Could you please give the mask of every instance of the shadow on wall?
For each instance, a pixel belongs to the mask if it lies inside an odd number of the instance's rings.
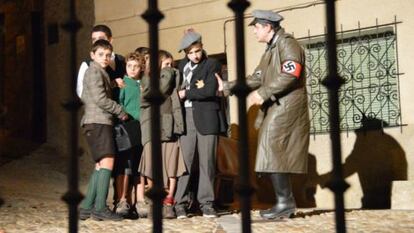
[[[235,188],[238,181],[237,179],[239,171],[238,142],[239,137],[238,132],[238,125],[232,124],[230,130],[231,134],[230,138],[220,137],[218,145],[217,160],[217,168],[215,192],[218,200],[217,201],[219,205],[227,204],[225,202],[234,201],[233,197]],[[258,106],[251,106],[248,111],[248,126],[249,166],[249,175],[251,179],[251,184],[255,191],[252,200],[252,208],[261,208],[273,205],[275,202],[275,197],[270,179],[266,176],[257,176],[254,170],[255,164],[258,132],[254,127],[254,122],[258,112]],[[318,179],[316,164],[316,157],[309,153],[308,162],[308,174],[298,174],[292,175],[292,184],[294,194],[298,207],[304,208],[317,207],[314,196],[316,192],[316,187]],[[233,206],[237,206],[237,203],[233,203]]]
[[[363,194],[362,201],[362,208],[369,209],[391,209],[392,181],[399,180],[407,180],[407,162],[405,153],[401,146],[394,138],[387,134],[382,129],[383,126],[387,126],[387,123],[375,118],[368,118],[364,117],[362,121],[362,127],[356,130],[355,129],[356,139],[352,153],[346,159],[343,168],[344,178],[357,172],[361,185]],[[332,171],[320,176],[320,183],[321,187],[326,187],[331,179]]]

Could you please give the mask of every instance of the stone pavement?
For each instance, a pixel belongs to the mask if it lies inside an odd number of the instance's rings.
[[[66,183],[65,168],[66,160],[56,154],[53,148],[43,145],[29,155],[13,160],[0,166],[0,233],[43,232],[47,233],[68,232],[67,205],[59,199],[66,190]],[[364,232],[414,232],[414,210],[348,210],[346,216],[347,232],[353,232],[357,233]],[[295,218],[283,220],[269,221],[260,219],[257,210],[252,211],[252,232],[290,232],[295,233],[318,232],[335,232],[334,215],[333,210],[300,209]],[[164,220],[163,225],[164,232],[199,232],[234,233],[241,232],[240,213],[228,213],[217,218],[210,219],[197,216],[181,220]],[[99,222],[92,220],[80,221],[79,226],[79,232],[92,233],[97,232],[101,233],[120,232],[152,232],[152,221],[144,218],[135,220],[126,220],[119,222]],[[88,166],[81,163],[81,190],[84,190],[87,176],[84,172]]]

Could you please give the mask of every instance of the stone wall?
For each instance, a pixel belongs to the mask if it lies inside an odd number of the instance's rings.
[[[32,38],[31,33],[31,12],[36,10],[35,5],[30,1],[6,1],[0,4],[0,11],[4,17],[4,23],[3,28],[1,49],[2,63],[1,81],[0,112],[1,122],[0,127],[2,135],[32,139],[33,131],[32,127],[33,109],[33,97],[34,93],[33,86],[32,70],[33,70],[31,57],[32,49],[31,42]]]
[[[4,17],[2,47],[1,76],[0,109],[0,136],[17,138],[42,142],[46,141],[65,153],[67,150],[69,134],[69,114],[63,110],[62,105],[70,96],[70,82],[75,79],[76,74],[70,74],[69,59],[70,52],[69,41],[69,33],[63,30],[61,26],[69,18],[69,1],[35,0],[15,0],[11,1],[1,1],[0,6],[0,12]],[[77,66],[89,54],[90,30],[94,23],[94,1],[76,1],[77,16],[83,25],[77,36]],[[32,35],[33,12],[39,12],[40,25]],[[58,25],[57,34],[54,41],[49,40],[53,35],[48,35],[50,25]],[[43,75],[35,77],[34,72],[38,67],[33,67],[39,62]],[[38,33],[40,41],[37,45],[33,45],[34,33]]]
[[[94,23],[94,2],[89,0],[87,1],[76,1],[77,18],[81,21],[82,26],[77,35],[77,68],[73,75],[70,70],[69,57],[71,50],[69,42],[69,32],[65,31],[60,26],[66,22],[69,18],[69,1],[63,1],[45,0],[45,28],[52,24],[59,24],[58,43],[48,44],[45,45],[46,61],[47,98],[47,138],[48,142],[57,147],[63,152],[66,152],[68,148],[69,132],[69,114],[62,108],[62,104],[69,99],[71,90],[71,83],[77,76],[77,70],[81,62],[89,54],[90,40],[90,31]]]

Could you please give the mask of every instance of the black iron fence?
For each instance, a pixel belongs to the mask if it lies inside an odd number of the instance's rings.
[[[352,106],[358,106],[360,113],[373,114],[377,112],[368,108],[369,104],[354,104],[359,89],[353,86],[348,91],[346,86],[340,89],[342,83],[337,71],[337,53],[339,64],[348,64],[347,60],[352,60],[353,56],[345,55],[348,53],[355,54],[367,47],[365,41],[369,44],[372,38],[351,40],[353,45],[365,44],[358,49],[351,49],[336,53],[337,47],[335,41],[336,32],[335,25],[335,5],[333,0],[325,0],[326,8],[327,30],[326,38],[327,54],[322,53],[324,46],[308,46],[308,65],[312,67],[315,62],[326,65],[318,67],[320,71],[308,70],[311,78],[317,84],[311,87],[311,105],[319,106],[319,109],[311,112],[324,112],[324,121],[329,122],[329,126],[324,126],[325,130],[330,130],[332,143],[332,156],[334,168],[333,177],[328,186],[335,194],[336,232],[346,232],[343,194],[348,186],[343,179],[341,164],[341,151],[339,135],[339,125],[338,90],[345,90],[344,95],[350,98],[341,97],[340,103],[352,102]],[[235,12],[236,23],[235,28],[236,32],[237,60],[237,84],[233,91],[238,98],[238,106],[240,130],[239,156],[240,160],[240,183],[239,188],[242,217],[242,232],[251,233],[250,202],[252,191],[249,180],[248,146],[247,141],[246,97],[250,91],[245,83],[244,24],[243,15],[250,2],[245,0],[230,0],[227,5]],[[69,206],[69,232],[78,232],[78,213],[77,208],[82,197],[78,188],[79,175],[78,168],[77,141],[77,112],[80,106],[75,91],[65,105],[70,115],[69,123],[71,129],[70,136],[68,189],[63,198]],[[151,68],[151,77],[160,76],[157,68],[158,58],[158,25],[163,16],[158,9],[157,0],[148,0],[148,10],[142,15],[149,25]],[[151,113],[153,120],[151,124],[153,131],[151,137],[153,144],[153,170],[160,170],[161,162],[160,139],[159,116],[159,106],[162,100],[160,96],[158,79],[151,79],[151,87],[152,91],[150,100],[153,105]],[[70,73],[73,78],[76,72],[76,35],[81,25],[76,16],[75,0],[70,0],[69,5],[70,13],[69,18],[62,27],[70,34]],[[150,195],[153,201],[153,232],[162,232],[162,199],[165,195],[162,188],[162,177],[154,171],[154,187]],[[383,56],[373,56],[373,62],[368,62],[368,67],[375,66],[381,66],[382,72],[394,71],[385,79],[389,82],[394,74],[398,74],[398,62],[387,61],[376,64],[375,59]],[[357,66],[350,65],[339,68],[339,70],[346,73],[345,80],[353,84],[362,83],[357,77],[361,76],[356,74]],[[388,93],[384,97],[392,97],[391,84],[382,85],[370,80],[368,86],[377,86],[371,90]],[[396,21],[394,33],[385,33],[383,37],[390,41],[395,40],[396,32]],[[379,50],[373,48],[378,46],[368,46],[365,53],[372,55],[372,51]],[[316,56],[310,52],[313,47],[321,56],[311,59]],[[376,96],[374,91],[370,100],[384,98]],[[71,86],[73,91],[76,82],[71,81]],[[395,64],[396,69],[390,69],[391,64]],[[322,78],[327,90],[322,87]],[[313,119],[318,118],[313,114]],[[401,115],[399,110],[397,116]]]
[[[62,198],[68,205],[69,213],[69,226],[68,230],[70,233],[74,233],[78,232],[78,206],[83,197],[79,190],[79,170],[78,147],[78,122],[77,115],[78,111],[81,106],[81,103],[75,92],[76,88],[76,79],[75,79],[77,71],[76,59],[77,55],[77,45],[76,40],[78,31],[81,27],[81,23],[77,17],[75,0],[68,1],[69,9],[69,15],[67,20],[63,23],[62,28],[69,33],[69,44],[68,48],[69,62],[68,66],[70,81],[69,86],[70,90],[73,90],[67,100],[62,106],[69,112],[69,118],[67,124],[69,125],[70,133],[70,137],[68,141],[68,146],[69,150],[68,153],[69,157],[68,166],[68,189]]]
[[[245,63],[244,16],[243,18],[245,9],[250,6],[250,2],[245,0],[233,0],[228,3],[229,8],[233,10],[235,17],[236,56],[236,69],[237,81],[236,85],[233,89],[233,91],[237,97],[238,101],[239,133],[240,136],[238,145],[239,151],[239,170],[240,182],[237,189],[240,197],[240,201],[242,220],[241,224],[243,233],[251,233],[251,218],[250,214],[251,204],[251,197],[253,190],[250,183],[249,170],[248,135],[247,118],[246,111],[247,113],[246,97],[251,91],[246,84]]]
[[[344,83],[338,91],[339,96],[340,128],[341,132],[360,128],[364,117],[380,119],[383,123],[382,127],[402,126],[399,86],[399,79],[400,73],[398,67],[397,32],[397,26],[400,22],[395,19],[392,23],[379,25],[378,21],[373,27],[359,27],[355,29],[345,31],[341,29],[337,34],[337,58],[338,74],[343,78]],[[325,35],[316,35],[312,36],[309,31],[308,37],[298,39],[306,50],[306,67],[308,82],[309,105],[311,117],[311,133],[322,133],[329,132],[328,90],[321,82],[327,75],[327,53]]]

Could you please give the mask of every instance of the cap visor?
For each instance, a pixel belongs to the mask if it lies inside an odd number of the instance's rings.
[[[255,17],[248,25],[248,26],[252,26],[256,24],[257,21]]]

